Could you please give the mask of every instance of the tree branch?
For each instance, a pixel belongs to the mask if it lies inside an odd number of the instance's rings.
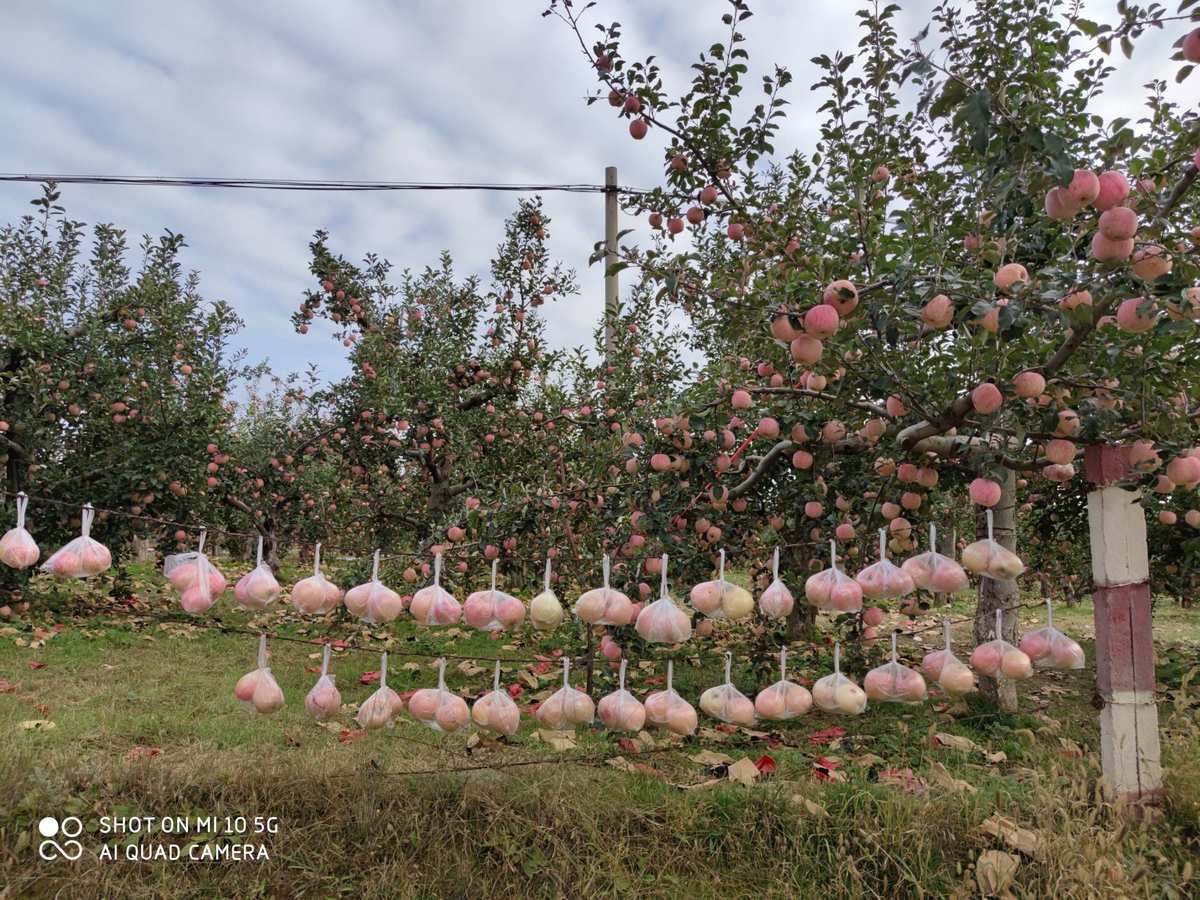
[[[782,440],[776,444],[765,454],[751,473],[737,485],[730,489],[728,496],[729,500],[737,499],[752,489],[772,467],[779,458],[795,449],[797,445],[792,440]]]

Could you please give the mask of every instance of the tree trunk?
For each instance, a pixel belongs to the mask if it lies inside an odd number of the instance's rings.
[[[792,565],[792,571],[801,573],[796,584],[791,585],[795,601],[792,612],[787,616],[785,636],[787,641],[801,640],[811,636],[815,627],[816,609],[808,603],[804,593],[804,572],[808,571],[803,547],[797,547],[788,556]]]
[[[974,635],[977,645],[995,638],[995,613],[997,609],[1013,607],[1020,601],[1016,580],[998,580],[983,576],[980,582],[974,628]],[[1015,509],[1016,503],[1015,472],[1006,469],[1000,480],[1002,491],[1000,500],[993,509],[993,537],[999,544],[1016,553]],[[994,678],[979,676],[980,692],[1005,712],[1014,712],[1018,709],[1015,682],[1002,676]],[[1017,643],[1018,612],[1014,609],[1003,613],[1002,637],[1013,644]],[[976,538],[987,538],[986,510],[981,508],[976,515]]]

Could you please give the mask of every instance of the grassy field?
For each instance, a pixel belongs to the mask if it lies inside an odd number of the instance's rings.
[[[1160,815],[1134,824],[1098,802],[1097,712],[1093,706],[1090,606],[1056,611],[1056,622],[1086,645],[1087,671],[1040,673],[1021,687],[1021,713],[998,716],[976,699],[954,705],[937,696],[917,707],[874,705],[853,720],[815,712],[789,723],[729,731],[703,720],[699,737],[673,744],[661,732],[622,742],[601,728],[580,729],[566,746],[528,717],[514,740],[501,742],[437,733],[405,718],[394,729],[360,735],[352,714],[375,687],[360,680],[379,667],[377,655],[338,649],[333,666],[345,705],[334,723],[317,724],[305,714],[302,698],[317,678],[318,646],[273,641],[271,666],[289,702],[277,716],[255,716],[232,698],[233,683],[254,665],[255,638],[173,620],[171,598],[151,572],[136,572],[137,602],[118,608],[84,585],[64,587],[38,581],[0,636],[0,897],[56,896],[688,896],[979,896],[983,886],[1025,897],[1194,897],[1200,850],[1200,689],[1188,683],[1200,661],[1200,614],[1164,604],[1156,611],[1161,721],[1169,787]],[[371,632],[344,621],[301,622],[285,606],[252,619],[225,599],[215,611],[226,626],[302,638],[325,636],[391,649],[389,684],[401,692],[435,683],[434,662],[404,653],[546,656],[546,663],[504,666],[503,684],[523,683],[522,705],[543,697],[562,679],[555,650],[578,653],[583,634],[567,623],[549,640],[525,632],[499,640],[460,629],[436,634],[405,624]],[[720,648],[768,639],[720,631],[702,662],[676,665],[676,686],[690,701],[721,680]],[[75,862],[39,860],[37,822],[46,815],[82,818],[84,854]],[[185,834],[103,834],[103,816],[217,816],[220,825]],[[169,845],[207,847],[245,842],[264,847],[270,859],[238,862],[127,860]],[[449,685],[470,698],[491,686],[491,665],[451,661]],[[828,647],[796,644],[793,676],[813,680],[829,670]],[[769,668],[737,663],[733,680],[749,696],[776,677]],[[664,670],[661,661],[631,668],[634,693],[658,689]],[[858,677],[885,652],[881,644],[848,650],[850,673]],[[235,839],[236,816],[278,822],[274,831]],[[733,775],[766,755],[775,770],[739,781]],[[914,661],[941,638],[930,630],[925,646],[905,641],[903,652]],[[613,673],[599,666],[596,696],[612,689]],[[970,637],[961,625],[955,645],[965,657]],[[1042,624],[1032,609],[1022,624]]]

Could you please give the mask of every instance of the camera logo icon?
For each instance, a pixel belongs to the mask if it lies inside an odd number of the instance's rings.
[[[43,860],[50,861],[62,856],[70,862],[79,859],[83,852],[83,845],[76,838],[84,831],[83,820],[74,816],[68,816],[60,821],[50,815],[41,819],[38,824],[38,832],[45,839],[38,845],[38,853]],[[60,844],[54,838],[60,835],[66,839]]]

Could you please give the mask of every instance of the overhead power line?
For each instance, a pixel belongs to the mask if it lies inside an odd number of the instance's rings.
[[[566,192],[573,193],[605,193],[611,191],[628,195],[641,195],[649,192],[640,189],[618,186],[611,188],[601,184],[548,183],[544,184],[464,182],[430,182],[235,178],[164,176],[87,175],[36,173],[2,173],[0,182],[17,182],[107,185],[226,188],[259,190],[345,192],[435,191],[482,191],[528,193]]]

